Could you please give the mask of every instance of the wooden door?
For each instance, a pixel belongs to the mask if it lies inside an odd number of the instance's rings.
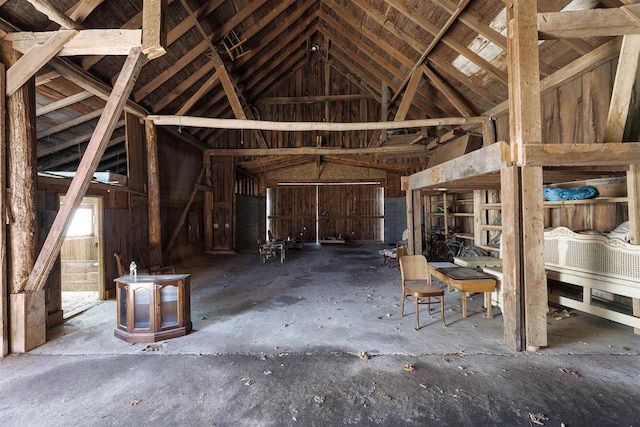
[[[219,157],[215,156],[211,158],[211,168],[213,192],[213,222],[212,226],[213,244],[213,250],[218,251],[227,251],[234,250],[235,246],[235,227],[234,223],[235,211],[235,174],[234,161],[233,157]]]
[[[318,191],[318,231],[320,239],[340,236],[346,240],[357,241],[383,241],[383,225],[384,218],[383,197],[383,188],[373,185],[340,185],[338,186],[319,186]]]
[[[268,192],[268,228],[276,239],[285,239],[289,237],[303,240],[307,242],[316,242],[316,185],[312,186],[282,186],[270,188]]]

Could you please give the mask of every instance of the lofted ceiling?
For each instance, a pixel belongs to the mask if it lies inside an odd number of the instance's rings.
[[[272,93],[284,81],[315,57],[325,61],[362,91],[379,101],[382,96],[382,85],[387,85],[394,100],[390,115],[402,97],[399,93],[426,52],[426,79],[422,77],[408,117],[429,118],[481,114],[507,98],[506,23],[504,4],[498,0],[462,0],[459,5],[450,0],[169,0],[167,18],[167,54],[144,65],[131,97],[149,112],[210,117],[233,117],[233,112],[219,79],[214,78],[215,68],[209,41],[204,39],[191,14],[197,17],[199,25],[224,61],[245,109],[257,112],[253,106]],[[37,125],[39,168],[43,170],[74,170],[105,103],[46,67],[37,77]],[[58,9],[87,28],[141,28],[142,0],[51,0]],[[541,76],[546,76],[605,42],[605,37],[583,40],[544,41],[540,47]],[[0,17],[24,31],[54,30],[60,28],[34,9],[27,0],[1,0]],[[91,57],[72,58],[76,63],[101,80],[113,84],[124,61],[123,56]],[[98,169],[120,171],[125,167],[124,124],[122,119]],[[538,0],[540,12],[599,7],[617,7],[623,5],[617,0]],[[192,129],[192,135],[214,148],[219,133],[206,129]],[[225,48],[239,41],[241,47],[233,50],[233,59]]]

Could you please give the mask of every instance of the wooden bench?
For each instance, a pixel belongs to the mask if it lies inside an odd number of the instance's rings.
[[[544,233],[545,265],[548,279],[579,286],[583,289],[583,301],[549,293],[549,301],[636,328],[636,333],[640,332],[640,315],[637,299],[640,299],[640,245],[632,245],[617,239],[612,239],[599,235],[578,234],[564,227],[559,227]],[[593,290],[634,298],[634,316],[593,304],[592,298]]]

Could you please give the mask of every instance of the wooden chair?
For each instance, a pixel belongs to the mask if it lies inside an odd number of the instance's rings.
[[[410,296],[414,298],[416,314],[416,330],[420,329],[419,322],[419,305],[425,303],[420,300],[427,297],[428,312],[431,313],[431,298],[438,298],[440,306],[441,315],[443,326],[446,326],[444,314],[444,290],[438,287],[430,285],[427,259],[422,255],[405,255],[399,259],[401,273],[402,289],[402,295],[401,316],[404,317],[404,311],[405,299]]]
[[[389,269],[390,268],[394,267],[394,259],[396,262],[395,266],[400,269],[399,259],[407,254],[406,246],[408,242],[404,241],[397,241],[395,249],[384,249],[384,259],[383,264],[388,264]]]
[[[274,263],[277,267],[277,255],[276,250],[273,244],[269,243],[265,243],[260,240],[257,241],[260,260],[261,265],[267,264],[266,263],[269,258],[274,258]]]
[[[175,269],[173,265],[165,266],[162,263],[162,255],[158,251],[154,251],[147,247],[139,247],[138,250],[139,260],[140,258],[143,267],[148,269],[149,274],[154,275],[171,274],[175,274]]]

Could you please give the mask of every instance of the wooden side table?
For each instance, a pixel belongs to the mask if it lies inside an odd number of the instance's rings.
[[[451,286],[462,293],[462,304],[463,318],[467,318],[467,293],[485,293],[490,302],[491,294],[495,289],[496,285],[496,280],[492,276],[477,270],[465,267],[459,267],[437,268],[429,263],[428,268],[429,275],[428,282],[431,286],[432,275],[447,285],[447,290]],[[487,316],[490,319],[494,318],[491,312],[491,304],[486,304]]]

